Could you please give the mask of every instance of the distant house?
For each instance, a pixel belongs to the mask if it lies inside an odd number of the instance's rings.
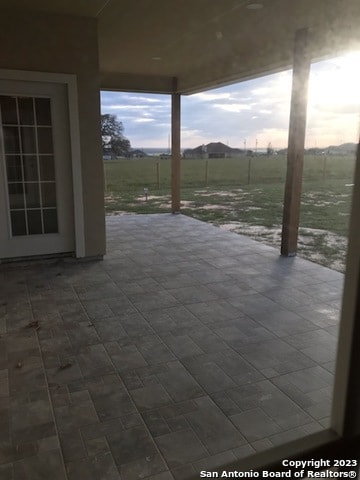
[[[147,157],[148,155],[143,151],[139,149],[135,149],[130,151],[129,156],[131,158],[138,158]]]
[[[241,149],[236,148],[232,148],[225,144],[221,142],[212,142],[206,145],[201,145],[193,149],[188,149],[183,152],[183,158],[197,158],[199,159],[204,158],[226,158],[240,156],[246,153]]]

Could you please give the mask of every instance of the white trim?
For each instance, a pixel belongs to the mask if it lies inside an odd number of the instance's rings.
[[[75,240],[76,258],[85,257],[85,233],[84,216],[83,193],[81,158],[80,135],[79,115],[78,104],[77,79],[75,75],[71,75],[68,82],[69,121],[70,133],[70,143],[72,162],[73,183],[74,201],[74,222]]]
[[[78,105],[77,76],[73,74],[67,74],[29,71],[0,69],[0,79],[7,80],[28,81],[37,82],[56,83],[66,85],[68,93],[69,127],[70,139],[71,160],[73,181],[73,195],[74,221],[75,243],[75,253],[78,258],[85,257],[85,242],[84,219],[83,193],[81,159],[80,138],[80,131]]]

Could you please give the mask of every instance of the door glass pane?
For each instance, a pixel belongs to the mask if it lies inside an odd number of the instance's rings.
[[[22,146],[21,144],[22,149],[22,153],[27,154],[32,154],[36,153],[37,149],[36,150],[35,129],[32,127],[21,127],[21,136]]]
[[[16,153],[20,153],[20,151],[19,132],[18,127],[3,127],[4,143],[5,153],[7,154]]]
[[[18,101],[19,114],[20,124],[23,125],[33,125],[34,123],[34,115],[33,98],[27,97],[23,97],[25,98],[19,98]]]
[[[29,210],[27,211],[27,215],[28,227],[29,235],[34,234],[42,234],[42,229],[41,210],[39,209],[37,210]]]
[[[54,157],[52,156],[46,155],[42,155],[39,157],[40,171],[40,179],[43,181],[54,181],[55,179],[55,174]]]
[[[45,183],[41,184],[42,198],[42,203],[43,207],[56,207],[56,187],[55,182],[48,182],[50,183]]]
[[[44,127],[42,127],[37,129],[38,139],[38,150],[40,154],[49,154],[53,153],[52,128]]]
[[[53,135],[51,119],[51,102],[49,98],[42,98],[1,95],[0,101],[1,118],[6,159],[9,205],[12,232],[12,236],[52,233],[58,233],[58,225],[55,174],[55,162],[53,154]]]
[[[50,99],[44,98],[37,98],[35,99],[36,121],[37,125],[46,126],[50,126],[52,125],[51,118],[51,110]]]
[[[37,183],[25,183],[24,186],[25,190],[25,194],[26,204],[27,208],[33,208],[40,207],[40,199],[39,184]]]
[[[11,212],[11,219],[12,235],[15,236],[22,235],[26,235],[27,233],[26,228],[25,211],[23,210],[16,210]]]
[[[20,183],[23,179],[22,176],[22,172],[21,157],[17,155],[8,155],[7,157],[6,155],[7,173],[7,177],[9,182],[20,181]]]
[[[25,181],[38,181],[38,172],[37,161],[37,157],[33,155],[25,155],[24,154],[23,159],[24,177]]]
[[[5,96],[0,96],[0,103],[2,122],[3,125],[17,125],[18,123],[16,103],[16,99],[15,97]]]
[[[23,184],[21,183],[10,183],[8,186],[9,199],[10,209],[20,209],[24,208],[24,191]]]
[[[43,211],[44,227],[44,233],[56,233],[58,232],[57,213],[56,209],[44,209]]]

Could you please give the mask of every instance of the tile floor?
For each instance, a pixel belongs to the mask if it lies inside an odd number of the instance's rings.
[[[250,454],[322,429],[328,425],[343,275],[299,258],[281,258],[277,250],[243,237],[181,215],[164,215],[107,217],[108,253],[103,261],[82,262],[66,259],[0,266],[0,321],[0,480],[181,480],[206,469],[232,462]]]

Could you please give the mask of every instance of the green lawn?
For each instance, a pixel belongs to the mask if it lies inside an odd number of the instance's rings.
[[[220,226],[231,225],[233,230],[272,244],[278,245],[282,215],[286,159],[282,156],[261,156],[227,159],[209,159],[206,168],[206,160],[182,160],[182,213]],[[355,159],[351,157],[318,156],[314,157],[306,156],[304,164],[302,204],[300,222],[302,239],[299,246],[299,253],[304,256],[333,267],[342,270],[344,261],[352,190],[352,182]],[[169,212],[170,202],[170,159],[151,158],[110,161],[105,161],[106,189],[106,214],[127,212],[140,213]],[[145,198],[144,188],[148,188],[148,199]],[[160,188],[158,188],[157,170],[160,178]]]

